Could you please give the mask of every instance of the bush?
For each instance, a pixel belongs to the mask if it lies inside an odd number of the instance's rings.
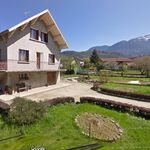
[[[68,70],[64,73],[67,74],[72,75],[70,74],[75,74],[74,70],[72,69],[66,69]]]
[[[57,97],[59,98],[54,98],[47,101],[46,102],[48,106],[56,105],[59,104],[70,103],[74,103],[75,101],[73,97]]]
[[[146,94],[148,95],[144,94],[141,94],[129,92],[116,90],[112,89],[102,88],[100,88],[101,91],[99,92],[104,93],[111,95],[123,97],[127,98],[134,99],[141,101],[150,102],[150,95]]]
[[[100,73],[100,81],[103,83],[107,83],[109,80],[110,75],[111,77],[111,71],[109,70],[101,70]]]
[[[47,108],[45,104],[46,103],[40,102],[39,103],[34,101],[33,101],[23,98],[18,97],[14,99],[12,104],[10,105],[10,109],[7,115],[6,120],[7,122],[11,124],[24,125],[28,125],[36,122],[43,117],[47,110]]]

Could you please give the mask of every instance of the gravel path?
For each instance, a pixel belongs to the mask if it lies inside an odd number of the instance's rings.
[[[146,102],[145,102],[134,100],[123,98],[112,96],[107,95],[99,93],[95,91],[91,90],[92,85],[83,83],[77,83],[71,82],[69,86],[53,90],[40,93],[27,96],[27,98],[29,98],[33,100],[39,101],[40,100],[44,100],[58,97],[69,96],[74,97],[76,101],[79,101],[80,97],[87,96],[93,97],[106,99],[115,101],[122,102],[130,104],[141,107],[150,108],[150,103]]]

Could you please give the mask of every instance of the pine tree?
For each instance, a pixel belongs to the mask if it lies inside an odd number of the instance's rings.
[[[100,58],[99,60],[99,56],[96,50],[94,49],[90,58],[90,62],[96,65],[98,62],[99,64]]]

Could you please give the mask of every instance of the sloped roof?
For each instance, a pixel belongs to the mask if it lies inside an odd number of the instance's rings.
[[[57,25],[50,12],[48,11],[50,10],[45,10],[40,13],[30,18],[29,18],[22,22],[16,25],[15,26],[8,29],[0,33],[0,36],[11,33],[15,32],[15,30],[19,28],[24,26],[25,27],[28,23],[32,22],[36,22],[39,18],[44,21],[45,25],[47,26],[48,30],[51,34],[53,38],[57,43],[60,48],[60,49],[64,49],[68,48],[68,45],[63,35]]]
[[[101,58],[101,61],[106,62],[132,62],[132,60],[128,58]]]

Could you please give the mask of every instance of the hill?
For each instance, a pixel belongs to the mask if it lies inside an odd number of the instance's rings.
[[[75,51],[65,51],[61,53],[61,56],[64,57],[71,57],[75,56],[81,58],[89,58],[91,56],[92,52],[92,50],[86,50],[88,51],[83,51],[79,52]],[[124,57],[124,55],[114,52],[109,52],[105,51],[97,50],[98,53],[100,58],[116,57]]]

